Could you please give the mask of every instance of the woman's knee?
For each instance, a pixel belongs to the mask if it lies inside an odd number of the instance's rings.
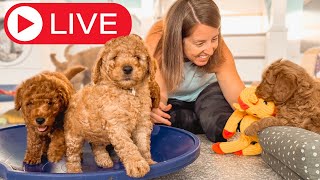
[[[203,90],[199,96],[195,103],[195,112],[199,119],[201,125],[205,133],[209,140],[216,142],[217,141],[226,141],[222,136],[222,132],[225,125],[228,119],[234,111],[224,97],[218,83],[213,83]]]
[[[224,127],[227,121],[231,114],[230,113],[222,112],[223,113],[218,113],[213,116],[212,116],[207,119],[201,119],[200,122],[204,132],[209,140],[213,142],[222,142],[226,141],[223,137],[223,135],[222,135]]]
[[[170,111],[170,113],[169,113],[171,117],[170,120],[172,124],[173,127],[181,128],[196,134],[201,133],[203,133],[203,131],[201,127],[198,119],[196,115],[192,110],[186,109],[177,109],[173,111]]]

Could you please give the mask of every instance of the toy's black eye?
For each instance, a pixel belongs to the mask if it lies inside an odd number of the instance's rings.
[[[54,105],[53,104],[52,100],[51,102],[50,100],[47,104],[50,106]]]
[[[269,103],[266,101],[264,101],[264,104],[267,105]]]

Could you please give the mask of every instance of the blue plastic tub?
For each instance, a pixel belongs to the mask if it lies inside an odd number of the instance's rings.
[[[96,180],[101,179],[105,180],[126,179],[137,179],[128,177],[122,164],[117,157],[113,150],[109,150],[114,162],[114,167],[106,169],[98,167],[95,162],[90,148],[88,144],[85,145],[83,152],[83,158],[82,167],[84,173],[74,174],[65,173],[66,171],[65,163],[64,159],[58,163],[50,163],[44,160],[42,164],[32,166],[23,164],[23,160],[26,147],[26,131],[25,127],[21,125],[7,128],[0,129],[0,177],[11,180],[11,179],[32,180],[65,179],[76,180]],[[152,133],[151,142],[151,151],[153,160],[157,161],[158,163],[151,166],[150,172],[144,177],[139,179],[149,179],[175,172],[195,161],[199,155],[200,151],[200,143],[198,138],[194,134],[180,129],[164,126],[155,125]]]

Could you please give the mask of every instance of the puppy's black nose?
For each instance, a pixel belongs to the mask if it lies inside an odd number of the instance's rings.
[[[124,66],[123,68],[123,72],[126,74],[130,74],[131,73],[133,69],[132,66]]]
[[[45,119],[43,118],[36,118],[36,122],[40,125],[44,123],[45,121]]]

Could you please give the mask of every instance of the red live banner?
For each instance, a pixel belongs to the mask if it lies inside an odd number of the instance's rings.
[[[5,16],[4,28],[7,35],[13,41],[20,44],[102,44],[113,38],[130,34],[132,25],[132,22],[130,14],[126,8],[119,4],[113,3],[21,3],[15,5],[9,9]]]

